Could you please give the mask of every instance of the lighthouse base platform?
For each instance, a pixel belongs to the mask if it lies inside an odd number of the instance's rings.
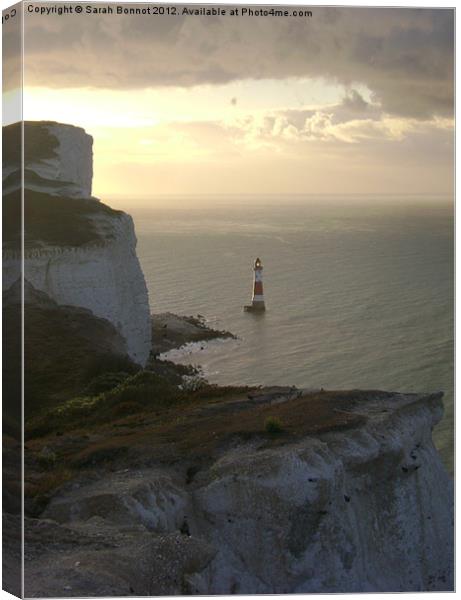
[[[256,302],[250,305],[246,305],[243,307],[245,312],[256,312],[261,313],[259,312],[264,312],[266,309],[264,302]]]

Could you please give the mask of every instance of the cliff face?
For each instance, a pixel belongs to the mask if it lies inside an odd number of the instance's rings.
[[[92,151],[93,139],[83,129],[69,125],[52,122],[24,122],[24,169],[25,183],[28,190],[45,191],[51,194],[79,198],[91,198],[91,193],[93,170]],[[4,135],[4,146],[9,150],[4,154],[3,167],[3,187],[4,193],[8,193],[19,187],[21,180],[21,175],[17,169],[20,164],[19,157],[14,154],[19,151],[14,139],[14,129],[18,124],[5,128]]]
[[[24,126],[25,150],[25,256],[24,277],[37,289],[44,292],[59,304],[88,308],[96,316],[110,321],[125,339],[129,356],[137,363],[145,365],[150,351],[151,333],[150,314],[146,284],[136,253],[136,238],[131,217],[120,211],[115,211],[91,197],[92,163],[92,138],[79,128],[53,123],[40,123],[26,122]],[[17,239],[10,239],[6,234],[3,246],[3,290],[8,289],[17,279],[19,255]],[[17,208],[17,174],[7,168],[16,161],[6,157],[6,193],[4,197],[6,220]]]
[[[247,401],[229,401],[192,408],[186,414],[189,425],[186,440],[184,424],[171,425],[167,435],[171,448],[149,428],[149,448],[141,431],[129,442],[124,431],[124,443],[130,446],[123,459],[112,441],[104,452],[113,456],[111,473],[99,471],[63,486],[53,497],[38,521],[29,520],[26,530],[26,591],[28,595],[113,595],[214,594],[425,591],[453,589],[453,486],[433,445],[431,431],[442,415],[441,394],[426,395],[359,392],[294,395],[293,391],[267,394],[263,392]],[[303,425],[312,433],[273,438],[262,435],[231,434],[233,423],[246,424],[270,411],[291,415],[299,405],[311,420]],[[85,465],[98,460],[104,447],[99,434],[95,453],[85,454]],[[299,416],[291,423],[286,416],[287,430],[299,431]],[[185,444],[183,461],[177,459],[179,444]],[[161,461],[162,454],[175,458],[174,465]],[[43,535],[53,541],[43,553]],[[194,429],[201,440],[193,444]],[[327,407],[323,416],[318,412],[323,404]]]
[[[217,463],[195,492],[195,504],[200,507],[201,526],[219,550],[215,559],[204,572],[191,581],[198,593],[226,593],[251,591],[261,593],[360,592],[390,592],[452,589],[453,533],[451,484],[431,440],[431,428],[441,418],[440,405],[436,398],[415,399],[396,396],[384,409],[381,401],[370,402],[365,410],[369,420],[367,426],[353,432],[328,434],[319,439],[307,439],[293,447],[267,452],[232,452]]]

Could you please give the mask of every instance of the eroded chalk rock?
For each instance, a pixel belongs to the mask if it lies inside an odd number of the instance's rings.
[[[274,449],[240,452],[236,450],[223,456],[197,483],[193,501],[202,513],[200,532],[220,550],[207,569],[191,582],[200,594],[258,593],[385,592],[453,589],[453,494],[452,483],[432,442],[431,430],[441,416],[441,394],[422,396],[396,394],[385,402],[372,399],[355,410],[368,417],[366,425],[350,431],[338,431],[304,439],[296,444]]]
[[[123,595],[131,593],[160,595],[164,593],[215,594],[445,591],[453,589],[453,485],[432,442],[432,429],[442,416],[442,394],[411,394],[360,392],[348,409],[362,418],[350,421],[353,426],[325,428],[316,433],[264,442],[261,436],[218,448],[192,477],[187,477],[187,464],[114,473],[90,481],[70,482],[59,489],[35,526],[67,528],[77,540],[74,550],[63,553],[59,536],[42,538],[42,553],[30,551],[25,583],[39,595],[59,595],[50,582],[58,581],[72,588],[60,595]],[[132,566],[137,562],[138,580],[133,579]],[[151,458],[148,447],[142,446],[146,461]]]
[[[52,500],[43,514],[43,518],[52,519],[60,523],[85,522],[94,517],[104,518],[106,522],[122,527],[141,525],[151,531],[162,532],[179,531],[189,510],[189,496],[169,476],[157,471],[124,471],[85,485],[72,483],[64,487]]]
[[[30,190],[42,191],[59,196],[78,198],[90,198],[92,191],[93,163],[93,138],[80,127],[48,121],[24,121],[24,173],[25,187]],[[4,146],[8,149],[3,155],[3,194],[10,193],[21,186],[21,174],[18,168],[21,164],[18,154],[22,151],[17,142],[16,130],[21,126],[18,122],[3,129]]]

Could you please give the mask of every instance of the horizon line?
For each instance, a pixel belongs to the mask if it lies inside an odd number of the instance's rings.
[[[178,196],[198,197],[209,196],[256,196],[273,197],[282,195],[287,196],[296,196],[300,197],[311,196],[336,196],[340,197],[349,196],[438,196],[455,196],[455,191],[450,192],[356,192],[347,192],[343,193],[335,192],[273,192],[269,193],[261,192],[207,192],[177,193],[173,192],[162,193],[134,194],[129,192],[125,193],[115,192],[100,192],[101,194],[113,196],[128,196],[136,198],[144,198]]]

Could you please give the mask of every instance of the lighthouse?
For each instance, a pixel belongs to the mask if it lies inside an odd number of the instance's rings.
[[[245,311],[265,311],[265,304],[263,291],[263,287],[262,276],[263,266],[261,261],[258,257],[254,264],[254,276],[253,293],[251,305],[244,306]]]

